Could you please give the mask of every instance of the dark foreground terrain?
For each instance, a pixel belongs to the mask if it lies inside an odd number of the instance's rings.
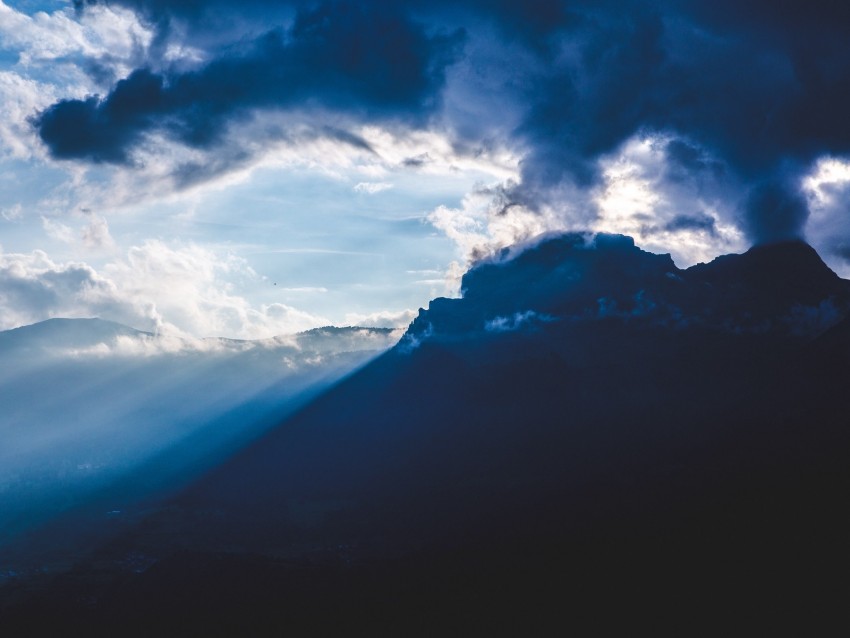
[[[815,636],[850,631],[850,515],[850,417],[850,289],[801,241],[770,245],[682,271],[667,257],[642,252],[626,237],[572,235],[549,240],[515,257],[480,265],[464,277],[464,299],[432,301],[398,345],[177,495],[151,504],[150,508],[59,576],[7,579],[0,622],[3,635],[581,635],[610,633],[613,628],[679,635],[777,633]]]

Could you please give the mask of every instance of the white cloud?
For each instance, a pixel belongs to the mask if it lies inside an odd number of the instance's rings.
[[[230,341],[217,339],[201,339],[165,334],[150,336],[143,334],[137,336],[119,335],[107,338],[96,344],[79,348],[54,347],[47,350],[44,354],[62,359],[69,357],[82,359],[108,357],[154,357],[168,354],[241,352],[249,348],[253,342]]]
[[[345,314],[345,323],[349,325],[366,327],[393,328],[406,329],[409,324],[414,320],[418,313],[410,309],[406,309],[399,311],[393,311],[385,310],[367,314],[349,313]]]
[[[327,319],[278,303],[253,305],[237,291],[241,285],[258,277],[245,261],[232,255],[219,253],[193,244],[170,246],[159,240],[150,240],[130,249],[125,257],[111,262],[99,271],[84,263],[56,263],[42,251],[25,254],[0,254],[0,328],[10,328],[54,317],[100,317],[141,329],[181,336],[224,336],[251,339],[296,332],[330,323]]]
[[[75,235],[73,229],[66,224],[47,217],[41,217],[42,227],[49,237],[64,243],[70,244],[75,241]]]
[[[114,247],[114,241],[110,233],[106,219],[98,215],[91,214],[89,223],[82,229],[81,235],[81,239],[84,245],[89,249],[104,249]]]
[[[520,206],[503,207],[495,193],[499,190],[491,188],[476,191],[465,196],[459,208],[439,206],[427,216],[428,221],[455,243],[467,265],[502,248],[525,242],[543,233],[562,230],[568,227],[565,219],[550,210],[534,212]],[[459,268],[455,263],[450,274],[456,281]]]
[[[428,221],[454,242],[468,264],[506,247],[521,245],[545,233],[569,231],[585,231],[619,233],[633,237],[638,245],[653,252],[670,253],[678,265],[685,266],[711,259],[720,254],[739,251],[746,247],[743,234],[736,222],[737,210],[729,203],[736,200],[736,184],[725,183],[724,176],[710,157],[699,159],[705,165],[688,170],[674,166],[666,147],[674,139],[666,136],[635,136],[615,152],[599,161],[602,178],[601,185],[587,195],[566,186],[535,212],[510,201],[513,182],[478,190],[467,195],[459,208],[440,206],[428,215]],[[693,148],[695,154],[702,153],[701,149]]]
[[[64,8],[51,13],[39,12],[31,16],[14,9],[0,0],[0,46],[18,52],[21,64],[25,66],[42,62],[48,62],[76,54],[91,58],[100,58],[104,57],[130,59],[137,53],[138,48],[148,46],[152,38],[152,32],[143,26],[133,12],[122,8],[96,5],[84,12],[79,20],[71,8]]]
[[[134,299],[150,299],[169,326],[183,332],[199,336],[212,336],[223,335],[244,338],[260,338],[282,333],[294,332],[329,323],[324,319],[280,303],[253,306],[243,297],[236,293],[239,284],[259,278],[246,261],[231,254],[221,254],[194,244],[173,247],[160,240],[148,240],[144,244],[131,248],[125,260],[111,262],[103,271],[112,279],[120,283],[122,291]]]
[[[38,250],[28,254],[0,253],[0,328],[7,329],[57,316],[74,317],[102,316],[131,325],[149,326],[157,319],[152,306],[145,306],[123,296],[114,282],[98,273],[87,264],[78,262],[56,263],[43,251]]]
[[[433,324],[428,323],[425,329],[420,331],[415,334],[409,332],[405,334],[398,344],[398,351],[399,351],[405,354],[409,354],[420,347],[423,343],[431,338],[434,333]]]
[[[69,245],[82,247],[89,251],[95,250],[110,249],[116,245],[110,233],[107,221],[102,216],[90,213],[79,213],[75,217],[83,217],[88,221],[84,226],[75,228],[55,218],[41,216],[41,224],[43,229],[51,238]]]
[[[392,184],[385,182],[358,182],[353,188],[355,192],[373,195],[393,188]]]
[[[541,315],[532,310],[522,312],[517,312],[510,316],[499,316],[495,317],[491,320],[485,322],[484,329],[489,332],[499,333],[516,331],[536,321],[545,322],[553,321],[555,318],[548,315]]]
[[[357,133],[366,141],[373,152],[371,154],[372,162],[381,164],[382,171],[408,165],[417,158],[428,160],[421,163],[417,162],[416,170],[420,173],[430,175],[448,175],[460,172],[474,172],[489,175],[501,180],[514,179],[518,176],[520,156],[514,151],[503,146],[471,149],[467,152],[460,149],[453,139],[444,132],[435,130],[420,130],[416,131],[394,130],[373,126],[364,126],[357,129]],[[376,174],[383,173],[379,169]]]
[[[56,100],[55,89],[51,86],[22,76],[10,71],[0,71],[0,106],[4,115],[0,120],[0,158],[31,159],[35,156],[39,158],[41,151],[41,144],[28,120],[33,114],[45,108]]]
[[[847,212],[850,207],[850,159],[835,157],[822,157],[814,166],[811,172],[803,180],[802,185],[808,199],[810,213],[805,230],[807,238],[836,272],[843,277],[850,277],[850,233],[847,229]]]
[[[279,334],[290,334],[329,324],[329,320],[281,303],[263,304],[258,312],[248,309],[246,312],[247,324],[250,330],[247,334],[257,334],[271,336]]]
[[[746,247],[743,233],[736,223],[736,210],[728,203],[735,201],[733,184],[724,184],[724,179],[716,174],[718,165],[698,147],[688,147],[698,158],[698,165],[677,169],[667,152],[667,146],[674,138],[659,136],[634,136],[613,154],[600,160],[603,179],[602,187],[594,194],[598,215],[590,226],[590,231],[629,234],[641,248],[655,252],[669,252],[680,267],[710,260],[721,254],[740,251]]]
[[[415,169],[418,175],[427,178],[447,177],[454,181],[464,174],[490,179],[511,179],[517,175],[518,158],[505,151],[471,154],[458,151],[445,133],[403,130],[391,131],[375,126],[361,126],[352,122],[338,121],[338,130],[327,126],[327,119],[340,120],[320,111],[256,112],[250,117],[231,124],[221,144],[212,152],[184,146],[155,131],[149,133],[133,153],[133,165],[129,167],[86,167],[73,187],[77,205],[95,210],[112,209],[178,197],[194,192],[215,192],[246,182],[259,170],[305,170],[342,182],[354,182],[354,191],[366,194],[376,194],[392,188],[403,189],[402,179],[411,177],[412,169],[404,164],[409,158],[427,156],[429,162]]]
[[[1,217],[8,222],[12,222],[17,220],[21,218],[22,212],[22,207],[19,203],[14,205],[0,209],[0,217]]]
[[[432,269],[407,271],[407,274],[416,275],[424,278],[414,280],[415,285],[428,286],[431,298],[438,297],[455,297],[459,296],[461,280],[467,269],[457,261],[451,261],[445,270]]]
[[[445,290],[445,296],[450,297],[455,297],[459,296],[462,282],[463,275],[467,272],[467,268],[456,261],[451,261],[444,274]]]

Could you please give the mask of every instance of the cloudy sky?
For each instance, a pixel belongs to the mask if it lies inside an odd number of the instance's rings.
[[[195,336],[264,337],[329,324],[403,325],[433,296],[457,294],[459,276],[469,264],[499,248],[564,228],[630,233],[646,249],[670,253],[681,267],[759,243],[803,236],[844,276],[850,275],[850,60],[850,11],[842,2],[535,0],[261,2],[257,0],[0,0],[0,330],[56,316],[99,316],[139,328]]]

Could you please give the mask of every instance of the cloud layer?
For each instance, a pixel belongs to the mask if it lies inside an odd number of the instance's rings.
[[[148,52],[148,62],[114,85],[105,96],[57,101],[34,121],[53,157],[126,164],[147,133],[158,131],[193,148],[215,147],[229,125],[259,110],[323,108],[356,122],[400,121],[410,128],[438,121],[453,134],[459,149],[489,144],[485,133],[502,135],[524,151],[521,180],[505,188],[505,204],[539,210],[546,206],[564,206],[604,180],[600,161],[640,135],[662,136],[671,141],[670,166],[697,176],[704,171],[725,171],[725,182],[738,184],[741,194],[736,205],[741,228],[752,241],[768,241],[801,235],[809,212],[799,193],[800,181],[818,156],[850,152],[848,69],[846,10],[828,2],[778,9],[763,3],[667,2],[590,3],[530,2],[393,3],[376,0],[367,3],[325,2],[318,5],[294,2],[272,11],[255,2],[167,3],[154,0],[125,0],[115,3],[133,11],[158,34]],[[499,80],[488,79],[488,95],[469,94],[463,108],[471,108],[478,117],[465,119],[459,109],[437,112],[462,88],[446,82],[448,70],[479,63]],[[190,45],[203,52],[201,63],[164,64],[165,44]],[[263,18],[277,20],[280,26],[256,35]],[[708,220],[704,211],[683,211],[684,218]],[[98,3],[78,2],[82,15]],[[486,82],[467,73],[466,84]],[[586,198],[581,206],[593,209],[593,198]],[[704,155],[713,158],[710,166],[699,161]]]

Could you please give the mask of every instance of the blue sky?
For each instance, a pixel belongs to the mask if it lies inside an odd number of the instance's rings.
[[[404,325],[434,296],[458,294],[459,277],[469,264],[499,248],[564,228],[627,232],[645,249],[670,253],[682,267],[757,243],[803,235],[841,275],[850,275],[850,230],[846,218],[850,144],[842,109],[850,61],[836,8],[803,14],[750,3],[743,8],[710,3],[462,2],[299,2],[285,3],[128,0],[108,2],[2,1],[0,10],[0,330],[57,316],[94,316],[179,335],[260,338],[329,324]]]

